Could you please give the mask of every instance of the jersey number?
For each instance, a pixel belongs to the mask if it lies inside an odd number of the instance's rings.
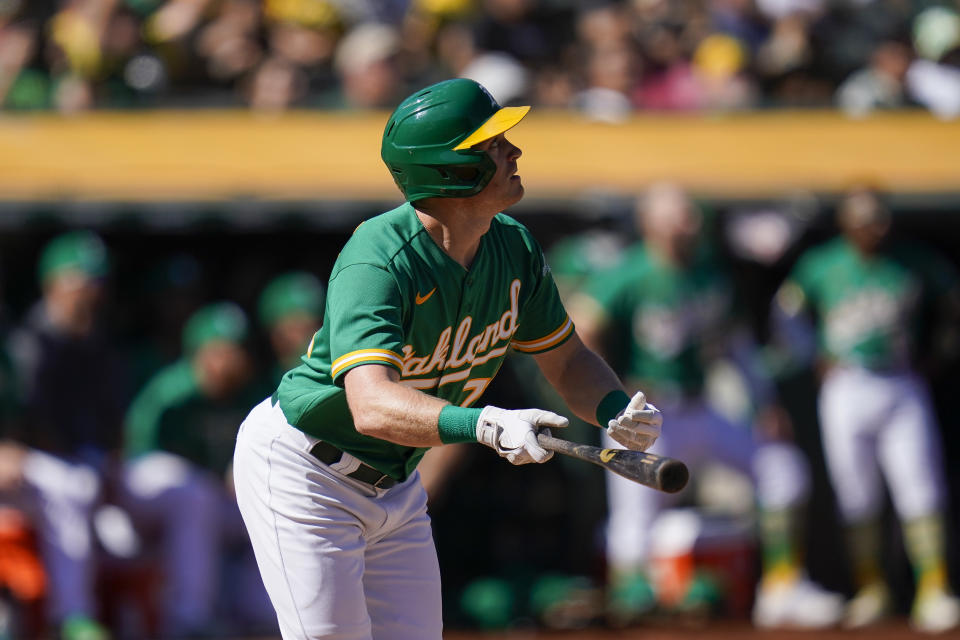
[[[461,407],[468,407],[482,395],[484,391],[493,378],[474,378],[466,381],[463,385],[463,389],[470,392],[468,396],[461,402]]]

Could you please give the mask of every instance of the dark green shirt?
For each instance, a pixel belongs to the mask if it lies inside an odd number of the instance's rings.
[[[212,400],[202,393],[190,361],[183,358],[163,369],[154,376],[134,399],[127,414],[125,424],[125,447],[128,455],[135,456],[159,450],[174,453],[218,474],[225,472],[231,461],[238,428],[254,403],[269,392],[259,385],[249,385],[225,400]]]

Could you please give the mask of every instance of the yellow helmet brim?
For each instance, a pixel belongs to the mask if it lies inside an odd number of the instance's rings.
[[[531,106],[518,106],[516,107],[503,107],[495,113],[478,128],[452,150],[457,151],[467,149],[475,145],[500,134],[510,129],[522,120],[530,110]]]

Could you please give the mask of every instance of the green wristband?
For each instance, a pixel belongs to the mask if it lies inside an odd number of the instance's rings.
[[[468,442],[476,442],[476,426],[482,409],[460,407],[452,405],[447,405],[441,410],[438,420],[438,431],[441,441],[445,444]]]
[[[614,419],[618,413],[626,407],[630,401],[630,397],[622,390],[617,389],[610,392],[603,397],[596,409],[596,418],[600,426],[606,428],[610,420]]]

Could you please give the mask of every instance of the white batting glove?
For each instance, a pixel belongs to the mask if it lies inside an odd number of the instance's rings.
[[[627,406],[613,419],[609,421],[606,431],[611,438],[631,450],[644,451],[654,444],[661,432],[662,414],[654,405],[647,403],[643,391],[638,391],[631,399]]]
[[[533,462],[541,463],[550,459],[553,454],[540,446],[537,441],[537,435],[541,429],[552,427],[567,427],[568,419],[552,412],[538,409],[507,410],[492,406],[485,406],[482,411],[476,425],[476,436],[478,441],[491,447],[501,456],[506,458],[511,464],[518,465]]]

